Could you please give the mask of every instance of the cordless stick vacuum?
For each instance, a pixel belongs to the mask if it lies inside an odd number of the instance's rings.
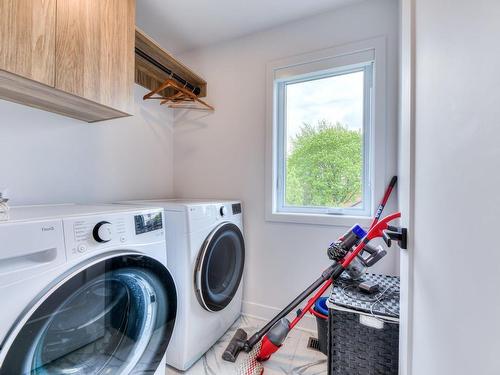
[[[385,251],[380,247],[375,248],[367,244],[374,238],[382,237],[388,246],[391,246],[391,240],[398,240],[401,247],[406,247],[406,231],[399,228],[387,225],[388,223],[400,217],[400,213],[395,213],[380,220],[382,212],[397,181],[396,175],[391,181],[381,202],[368,232],[364,231],[360,226],[356,225],[337,241],[331,244],[327,255],[335,262],[323,272],[320,277],[298,296],[268,323],[248,339],[247,333],[242,329],[238,329],[221,357],[226,361],[235,362],[240,352],[244,351],[248,353],[262,340],[259,352],[256,357],[257,361],[264,361],[269,359],[271,355],[281,347],[288,334],[339,276],[346,270],[356,278],[368,267],[374,264],[385,255]],[[285,318],[291,312],[320,286],[321,287],[302,310],[298,310],[297,315],[291,323]],[[361,255],[365,250],[370,255],[366,258]]]

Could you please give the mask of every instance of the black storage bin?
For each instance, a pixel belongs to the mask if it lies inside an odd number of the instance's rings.
[[[319,351],[326,355],[328,351],[328,320],[329,310],[326,304],[327,297],[320,297],[313,307],[316,320],[317,328],[317,332]]]
[[[318,317],[316,317],[317,332],[318,340],[319,351],[326,355],[327,355],[328,347],[327,337],[328,335],[328,320],[323,319]]]
[[[357,287],[357,283],[347,278],[339,280],[333,288],[328,302],[329,308],[328,330],[328,374],[335,375],[398,375],[399,327],[399,278],[381,275],[367,274],[364,279],[373,281],[379,284],[380,292],[371,296],[359,291]]]

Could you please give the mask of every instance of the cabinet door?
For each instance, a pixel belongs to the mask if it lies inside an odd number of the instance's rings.
[[[134,65],[135,0],[57,0],[56,47],[56,77],[55,84],[56,88],[113,108],[130,113],[133,105]]]
[[[54,87],[55,63],[56,0],[0,0],[0,69],[49,85]]]

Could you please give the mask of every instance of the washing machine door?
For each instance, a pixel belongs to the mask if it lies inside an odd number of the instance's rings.
[[[196,295],[202,307],[209,311],[219,311],[225,308],[232,300],[238,289],[243,275],[245,255],[245,248],[243,236],[238,226],[232,223],[224,222],[215,229],[207,238],[204,243],[197,259],[195,280],[196,284]]]
[[[176,312],[176,294],[173,279],[165,267],[153,259],[139,255],[128,254],[117,256],[90,264],[84,269],[76,270],[61,281],[42,297],[43,302],[36,301],[34,306],[16,329],[15,338],[7,349],[7,353],[0,368],[0,375],[18,375],[109,374],[118,375],[154,373],[164,355],[173,330]]]

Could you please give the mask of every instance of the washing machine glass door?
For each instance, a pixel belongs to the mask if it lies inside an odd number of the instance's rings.
[[[42,298],[43,302],[33,311],[16,336],[0,368],[0,375],[27,374],[36,375],[91,374],[110,374],[117,375],[154,373],[164,355],[173,329],[176,311],[176,293],[172,278],[164,266],[147,256],[123,255],[96,263],[72,274],[70,278]]]
[[[205,241],[199,254],[196,267],[196,295],[201,305],[208,311],[219,311],[225,308],[232,300],[238,289],[243,274],[245,254],[245,249],[243,236],[239,228],[234,224],[226,222],[217,227],[208,237]]]

